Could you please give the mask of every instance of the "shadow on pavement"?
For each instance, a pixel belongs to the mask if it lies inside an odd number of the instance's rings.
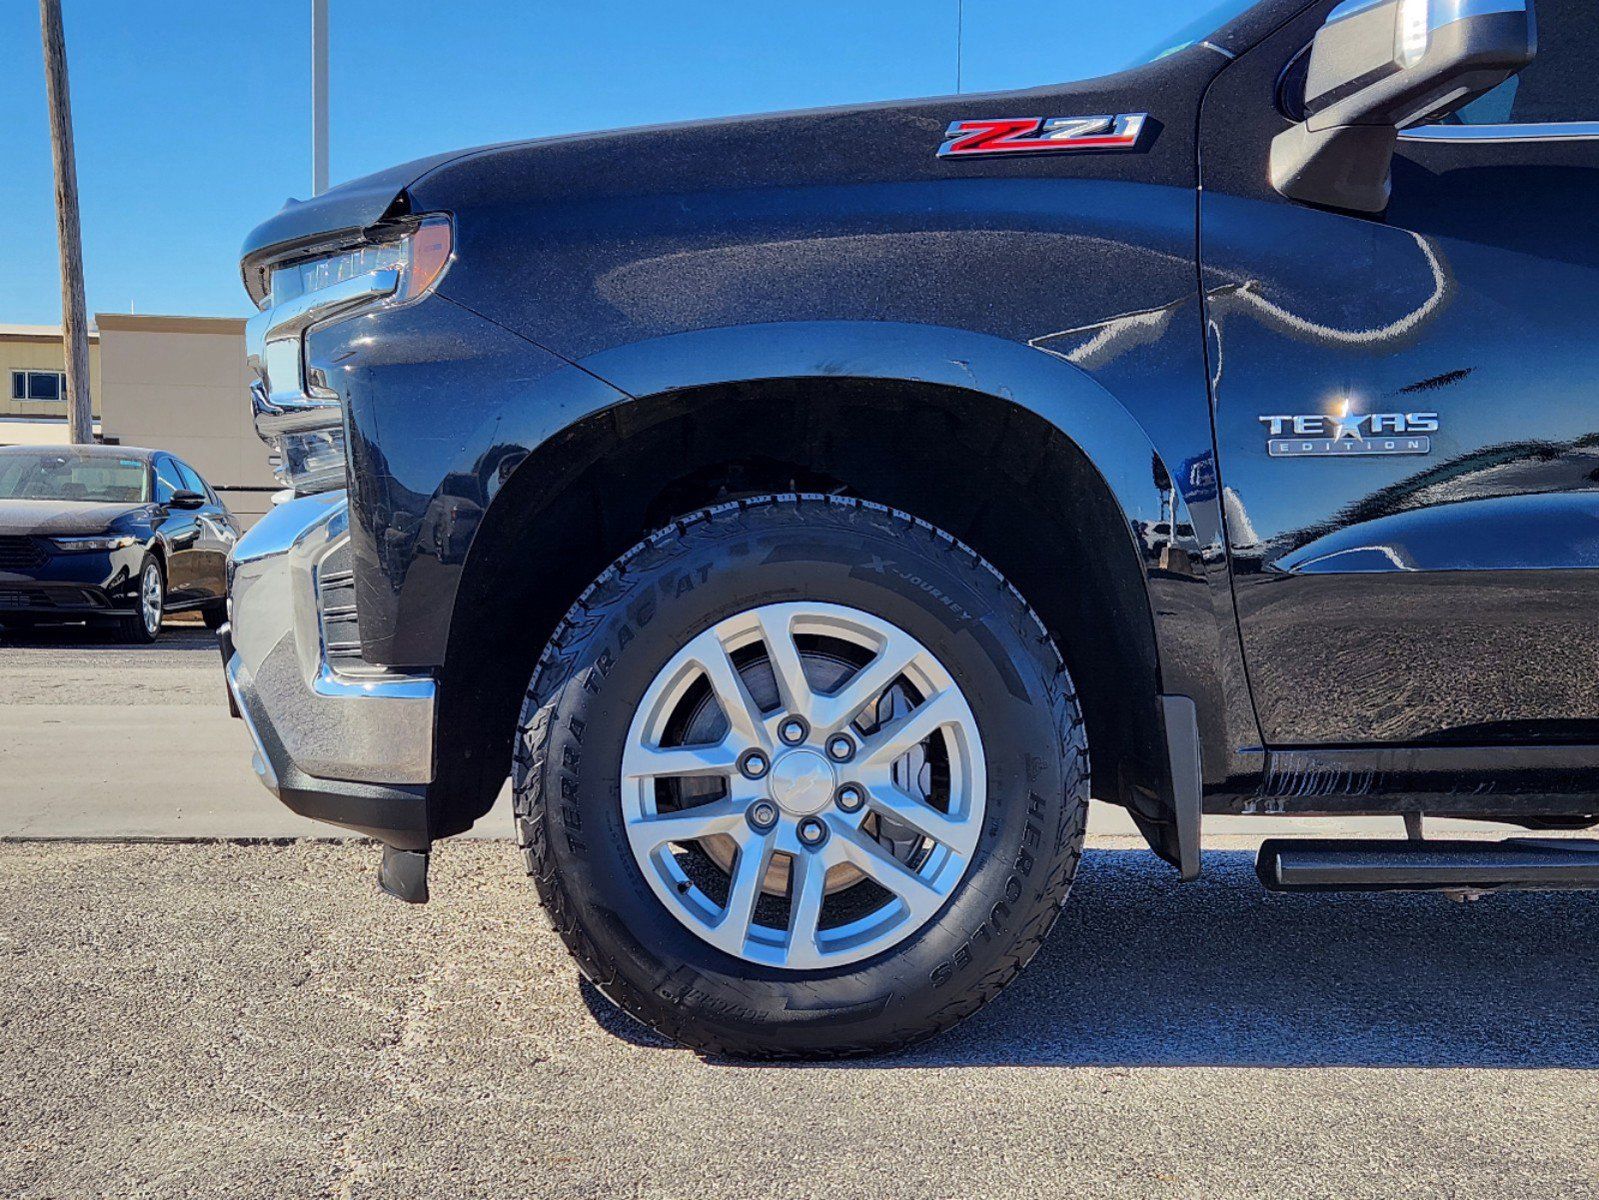
[[[130,652],[201,651],[216,655],[216,634],[199,624],[165,624],[158,639],[154,643],[142,644],[122,640],[114,631],[81,624],[22,626],[6,626],[0,623],[0,647],[21,649],[36,648],[78,650],[113,648]]]
[[[1252,851],[1207,851],[1204,879],[1184,886],[1144,851],[1089,850],[1056,929],[1029,969],[998,1000],[956,1030],[906,1054],[846,1064],[889,1069],[941,1066],[1280,1066],[1599,1068],[1599,897],[1581,893],[1508,894],[1465,905],[1426,895],[1278,895],[1265,892],[1254,877]],[[604,1028],[638,1045],[668,1045],[615,1008],[585,981],[582,996]]]

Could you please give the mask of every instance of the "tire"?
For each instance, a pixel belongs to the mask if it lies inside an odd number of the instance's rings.
[[[159,561],[149,554],[141,562],[139,573],[139,587],[136,596],[137,609],[133,614],[116,617],[112,625],[114,636],[120,641],[137,644],[149,644],[155,642],[160,635],[165,598],[165,579]],[[153,611],[146,603],[147,589],[153,588]]]
[[[220,602],[212,605],[208,605],[201,609],[201,614],[205,627],[209,630],[215,631],[228,621],[226,602]]]
[[[668,1037],[709,1055],[769,1059],[827,1058],[899,1050],[944,1031],[994,998],[1038,951],[1066,898],[1082,851],[1090,783],[1086,737],[1072,681],[1046,629],[1012,586],[970,548],[924,522],[877,504],[831,496],[784,495],[729,502],[685,517],[627,552],[589,587],[557,628],[536,667],[523,708],[513,772],[517,836],[547,913],[586,977],[621,1008]],[[746,621],[829,632],[875,629],[916,653],[910,668],[845,730],[858,741],[858,761],[817,767],[824,750],[778,742],[783,708],[756,697],[761,677],[781,689],[768,633],[728,654],[743,686],[716,692],[709,671],[686,686],[678,661]],[[709,688],[721,742],[659,741],[693,755],[730,755],[739,742],[721,694],[748,698],[745,728],[776,730],[767,774],[752,782],[739,772],[656,781],[655,742],[640,750],[639,731],[675,709],[650,697],[696,694]],[[740,850],[715,856],[716,837],[666,846],[652,857],[630,840],[661,816],[700,815],[672,798],[690,787],[717,790],[730,810],[769,792],[782,825],[765,835],[754,806],[730,828]],[[786,699],[811,687],[816,714],[836,695],[833,717],[876,684],[852,675],[828,691],[814,673],[855,650],[813,633],[788,639],[806,656],[801,682],[766,695]],[[873,783],[863,817],[843,813],[851,772],[864,778],[913,735],[911,718],[936,700],[949,721],[887,770],[906,771],[904,791]],[[822,848],[750,860],[755,889],[739,887],[747,846],[794,845],[809,820]],[[909,826],[896,824],[879,805],[920,789]],[[743,924],[730,921],[739,895],[754,895]],[[801,815],[831,786],[833,801],[813,818]],[[718,878],[727,896],[720,918],[711,912]]]

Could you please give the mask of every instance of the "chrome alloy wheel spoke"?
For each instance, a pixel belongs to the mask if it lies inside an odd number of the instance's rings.
[[[622,813],[630,847],[652,891],[680,923],[709,945],[743,960],[796,971],[851,963],[891,947],[932,918],[963,877],[981,833],[987,770],[974,714],[956,682],[935,656],[911,635],[870,613],[817,601],[765,605],[726,618],[695,636],[657,673],[634,715],[621,763]],[[682,730],[708,732],[714,741],[681,745]],[[711,705],[715,723],[685,716]],[[815,680],[837,678],[848,674],[822,691]]]
[[[152,567],[146,570],[142,583],[141,598],[145,625],[147,629],[153,630],[158,626],[161,609],[161,583],[158,571]]]
[[[651,852],[668,843],[689,841],[718,834],[736,835],[747,826],[748,799],[726,799],[674,812],[637,818],[628,822],[628,835],[635,848]]]
[[[758,834],[751,829],[738,839],[738,850],[729,884],[728,895],[719,918],[700,934],[712,944],[732,955],[744,957],[761,891],[762,882],[770,865],[777,838],[773,833]]]

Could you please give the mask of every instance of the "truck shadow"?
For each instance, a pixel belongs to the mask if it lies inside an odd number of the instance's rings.
[[[1254,877],[1252,852],[1207,852],[1203,880],[1183,886],[1146,852],[1101,850],[1087,853],[1071,897],[1050,939],[1027,972],[994,1003],[944,1037],[901,1055],[838,1065],[894,1069],[940,1066],[1281,1066],[1599,1068],[1599,898],[1586,894],[1508,894],[1468,904],[1417,895],[1277,895],[1265,892]],[[584,999],[607,1029],[641,1044],[664,1045],[585,984]]]

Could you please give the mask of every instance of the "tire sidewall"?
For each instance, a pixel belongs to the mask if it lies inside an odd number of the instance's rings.
[[[784,509],[747,513],[726,530],[712,522],[687,534],[664,555],[646,554],[620,577],[597,619],[567,650],[576,668],[547,699],[554,707],[548,752],[542,763],[549,850],[589,941],[641,992],[728,1037],[770,1042],[777,1023],[788,1046],[882,1041],[892,1028],[929,1025],[968,981],[989,972],[1051,907],[1079,796],[1073,793],[1063,753],[1059,686],[1053,648],[1008,586],[954,540],[907,522],[817,519],[783,521]],[[813,971],[784,971],[728,956],[694,935],[659,901],[632,854],[622,817],[619,766],[636,706],[662,667],[689,639],[726,618],[764,604],[798,601],[841,604],[886,620],[919,640],[950,671],[975,713],[987,765],[984,823],[969,869],[939,913],[900,942],[869,959]]]
[[[165,599],[166,581],[164,572],[159,561],[153,555],[146,555],[140,565],[135,596],[135,611],[122,627],[128,638],[143,643],[152,643],[159,638],[165,613]],[[146,623],[143,604],[143,596],[146,574],[153,569],[156,573],[161,591],[161,612],[158,617],[155,629],[151,630]]]

